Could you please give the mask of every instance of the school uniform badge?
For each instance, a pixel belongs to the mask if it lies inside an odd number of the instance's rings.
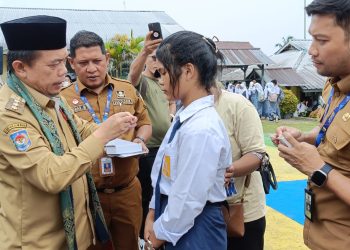
[[[18,151],[25,151],[31,146],[31,142],[29,136],[27,132],[27,130],[20,130],[15,132],[11,134],[10,133],[10,137],[16,147]]]

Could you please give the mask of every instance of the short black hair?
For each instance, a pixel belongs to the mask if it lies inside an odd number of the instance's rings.
[[[34,60],[38,58],[39,54],[38,51],[34,50],[23,50],[13,51],[9,50],[7,54],[7,69],[12,72],[14,72],[14,70],[12,64],[15,60],[19,60],[31,66]]]
[[[90,47],[99,46],[101,50],[102,54],[106,54],[105,46],[103,41],[101,37],[95,33],[89,31],[83,30],[78,32],[74,35],[70,41],[70,55],[73,59],[76,55],[76,50],[79,48],[84,47],[88,48]]]
[[[315,15],[332,15],[335,17],[336,23],[339,26],[344,30],[347,38],[349,39],[350,37],[350,1],[348,0],[315,0],[309,4],[305,9],[308,15],[308,16]]]
[[[170,83],[174,91],[181,74],[181,67],[188,63],[193,64],[197,69],[199,73],[200,81],[207,91],[209,92],[210,88],[215,86],[215,79],[218,67],[218,59],[223,61],[223,56],[217,49],[216,45],[212,40],[194,32],[188,31],[179,31],[165,38],[159,46],[156,52],[157,59],[163,64],[169,75]]]
[[[277,84],[277,80],[275,79],[271,80],[272,83]]]

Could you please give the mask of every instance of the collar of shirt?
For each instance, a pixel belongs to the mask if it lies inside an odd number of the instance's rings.
[[[179,117],[181,123],[193,116],[194,114],[203,109],[212,106],[214,106],[214,97],[213,95],[209,95],[198,99],[194,101],[186,107],[187,108],[181,107],[180,109],[177,113]],[[177,119],[177,117],[174,118]]]
[[[39,105],[43,108],[47,107],[50,102],[52,106],[54,104],[51,99],[51,98],[41,93],[33,88],[22,82]]]
[[[78,77],[77,76],[77,81],[80,94],[85,92],[86,91],[93,92],[91,91],[90,91],[88,87],[87,87],[82,83]],[[114,89],[114,85],[110,76],[109,77],[108,73],[105,79],[104,88],[105,90],[107,86],[112,85],[113,90]]]
[[[349,75],[342,79],[341,79],[338,77],[330,78],[329,81],[332,86],[335,87],[335,91],[337,91],[337,90],[345,94],[349,93],[350,91],[350,83],[349,85],[350,79],[350,75]]]

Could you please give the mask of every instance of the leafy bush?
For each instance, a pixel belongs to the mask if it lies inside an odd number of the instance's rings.
[[[109,66],[109,73],[113,76],[117,76],[117,77],[126,79],[129,69],[129,67],[132,61],[139,54],[143,47],[142,42],[143,44],[144,38],[142,37],[133,37],[133,31],[131,30],[130,38],[127,34],[117,34],[105,43],[106,50],[109,52],[111,58]]]
[[[284,89],[283,91],[285,96],[281,103],[280,104],[280,108],[282,115],[291,114],[292,114],[296,111],[298,102],[298,100],[294,93],[290,90]]]

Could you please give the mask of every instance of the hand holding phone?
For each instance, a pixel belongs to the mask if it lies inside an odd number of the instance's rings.
[[[151,36],[151,40],[162,39],[162,34],[161,27],[159,22],[154,22],[156,23],[149,23],[148,25],[149,31],[153,31],[152,35]]]
[[[282,135],[280,135],[277,139],[279,140],[279,144],[280,142],[281,144],[290,148],[293,146],[286,140],[286,138]]]

